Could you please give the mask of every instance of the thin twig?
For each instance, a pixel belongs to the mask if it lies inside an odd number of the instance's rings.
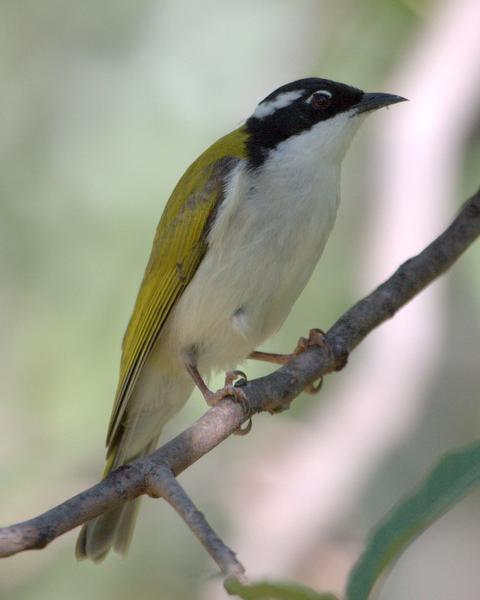
[[[237,580],[246,582],[244,566],[237,560],[235,553],[229,548],[224,543],[216,534],[203,515],[196,507],[183,488],[178,482],[168,465],[159,466],[157,462],[155,468],[151,470],[147,486],[149,495],[165,499],[176,511],[203,545],[226,577],[232,577]]]
[[[480,192],[477,192],[464,206],[449,228],[422,252],[406,262],[386,281],[368,296],[359,302],[343,315],[326,334],[326,344],[309,349],[269,376],[250,381],[243,387],[252,413],[264,411],[275,412],[287,409],[294,398],[308,385],[328,373],[342,368],[351,352],[374,328],[391,317],[417,294],[451,266],[480,234]],[[6,557],[28,549],[42,548],[55,538],[94,517],[130,499],[149,492],[149,482],[159,476],[159,492],[163,484],[159,472],[166,467],[176,476],[218,445],[246,420],[242,407],[227,397],[213,407],[190,427],[150,455],[119,468],[99,483],[35,518],[0,530],[0,557]],[[172,493],[169,499],[179,513],[183,511]]]

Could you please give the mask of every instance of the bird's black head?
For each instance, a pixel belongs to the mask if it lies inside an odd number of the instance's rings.
[[[404,100],[404,98],[388,94],[370,94],[348,85],[320,78],[308,78],[295,81],[278,88],[258,104],[257,108],[245,124],[249,135],[248,147],[250,166],[256,167],[262,164],[269,152],[281,142],[312,128],[317,123],[331,119],[342,113],[348,113],[352,116]]]

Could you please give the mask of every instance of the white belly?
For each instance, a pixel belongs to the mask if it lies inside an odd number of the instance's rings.
[[[182,360],[187,356],[195,355],[200,371],[204,375],[213,370],[230,368],[243,359],[281,326],[308,280],[320,256],[334,222],[338,202],[339,170],[315,164],[291,165],[287,157],[280,155],[279,160],[269,161],[269,171],[250,174],[242,164],[237,167],[230,180],[225,198],[209,235],[209,248],[196,273],[171,315],[165,334],[165,345]]]

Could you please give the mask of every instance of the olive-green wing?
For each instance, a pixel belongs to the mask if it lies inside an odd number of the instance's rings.
[[[210,223],[223,196],[226,177],[245,154],[246,133],[240,128],[217,141],[189,167],[175,188],[167,204],[157,229],[149,261],[123,341],[119,381],[107,437],[107,444],[112,449],[129,399],[142,369],[171,310],[191,280],[207,248],[206,234]]]

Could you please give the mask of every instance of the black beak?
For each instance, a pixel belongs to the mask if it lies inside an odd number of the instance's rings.
[[[360,101],[355,106],[356,110],[355,114],[357,114],[378,109],[389,105],[405,101],[409,101],[405,98],[397,95],[382,93],[365,93]]]

